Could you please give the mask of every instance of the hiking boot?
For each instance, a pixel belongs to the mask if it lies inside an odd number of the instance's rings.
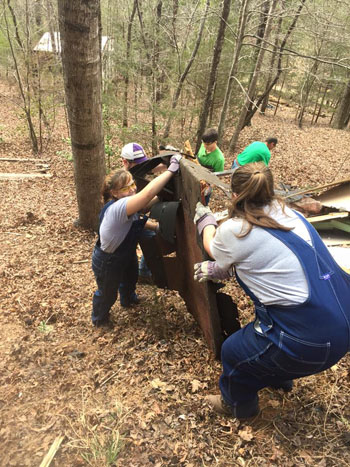
[[[212,409],[216,412],[220,414],[226,415],[233,416],[233,412],[230,406],[222,399],[221,395],[209,395],[205,397],[205,400]]]
[[[234,407],[230,406],[226,401],[224,401],[221,395],[210,395],[205,397],[205,399],[209,406],[216,412],[223,415],[227,415],[239,419],[246,419],[254,417],[259,414],[259,410],[258,400],[257,396],[256,399],[247,403],[241,403]]]
[[[97,328],[100,328],[106,330],[112,330],[114,327],[114,323],[111,321],[109,317],[108,318],[101,320],[97,320],[93,322],[93,326]]]

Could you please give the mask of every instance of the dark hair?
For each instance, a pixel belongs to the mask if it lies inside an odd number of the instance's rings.
[[[132,177],[131,173],[124,169],[119,169],[107,175],[102,186],[101,193],[104,203],[114,198],[111,192],[113,190],[117,191],[119,189],[124,187]]]
[[[254,162],[237,168],[233,173],[231,181],[231,191],[237,195],[233,200],[230,210],[230,217],[236,217],[244,219],[247,223],[246,229],[242,230],[238,237],[245,237],[251,230],[253,225],[287,231],[292,229],[280,224],[264,212],[264,207],[271,204],[275,200],[279,201],[284,209],[284,202],[274,194],[274,184],[272,172],[263,162]]]
[[[212,143],[217,141],[218,139],[218,134],[217,130],[213,128],[209,128],[203,133],[202,137],[202,141],[205,143]]]
[[[274,143],[272,144],[277,145],[278,141],[278,139],[274,137],[270,137],[266,139],[266,142],[267,144]]]

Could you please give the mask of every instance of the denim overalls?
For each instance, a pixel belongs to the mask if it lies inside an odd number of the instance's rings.
[[[256,320],[229,337],[222,346],[222,355],[223,373],[220,379],[220,387],[224,401],[230,405],[234,416],[243,418],[256,414],[258,406],[257,392],[265,386],[281,387],[285,381],[317,373],[330,367],[346,354],[350,347],[350,275],[346,274],[337,264],[313,227],[300,215],[296,213],[308,228],[312,241],[312,246],[292,232],[266,228],[265,230],[285,244],[297,256],[304,271],[308,285],[309,296],[305,303],[295,306],[264,306],[236,274],[239,283],[255,304]]]
[[[100,249],[100,237],[97,241],[92,256],[92,268],[96,279],[98,290],[94,293],[93,300],[92,323],[102,322],[108,319],[110,310],[117,298],[119,285],[123,282],[123,290],[125,294],[134,292],[138,277],[138,261],[136,253],[136,247],[147,219],[146,215],[143,219],[133,221],[130,230],[123,241],[113,253],[107,253]],[[112,200],[103,207],[100,214],[100,225],[101,225],[105,212],[109,206],[116,201]]]

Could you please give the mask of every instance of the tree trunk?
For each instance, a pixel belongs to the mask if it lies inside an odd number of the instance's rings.
[[[213,92],[217,76],[217,71],[220,61],[222,48],[224,40],[226,27],[231,5],[231,0],[224,0],[223,5],[216,42],[214,47],[210,71],[204,103],[200,114],[198,127],[195,153],[197,153],[200,147],[202,136],[205,130],[209,111],[213,97]]]
[[[329,89],[328,84],[325,87],[324,92],[322,96],[321,103],[320,103],[318,111],[315,119],[314,124],[317,124],[318,119],[320,116],[323,106],[324,101],[328,90]]]
[[[127,31],[126,52],[126,65],[124,81],[124,91],[123,114],[123,127],[128,127],[128,96],[129,80],[129,76],[128,63],[130,58],[131,38],[132,26],[136,11],[137,4],[137,0],[134,0],[133,8],[129,19]]]
[[[342,97],[339,102],[339,104],[334,115],[332,123],[332,127],[336,129],[343,129],[347,126],[349,113],[350,101],[350,81],[348,81],[345,86],[343,92]]]
[[[265,114],[266,109],[268,104],[270,91],[269,90],[269,86],[272,81],[273,72],[276,60],[277,60],[278,41],[279,39],[282,23],[282,16],[281,14],[278,21],[277,30],[275,36],[275,40],[269,68],[268,76],[266,81],[265,92],[264,91],[265,96],[263,100],[261,105],[260,110],[262,114]]]
[[[65,89],[72,148],[76,189],[79,213],[79,218],[78,222],[83,228],[92,229],[98,229],[98,215],[101,207],[100,196],[100,191],[105,173],[104,144],[102,117],[101,90],[102,84],[101,49],[101,31],[100,4],[99,0],[79,0],[73,2],[69,0],[58,0],[58,6]]]
[[[308,105],[310,93],[314,84],[316,75],[318,68],[318,62],[314,62],[311,69],[308,73],[304,84],[302,87],[300,94],[300,110],[297,117],[298,124],[299,128],[302,128],[303,122],[303,118]]]

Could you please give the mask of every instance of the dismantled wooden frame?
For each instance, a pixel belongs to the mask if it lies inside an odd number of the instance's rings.
[[[229,187],[209,171],[201,166],[189,160],[181,159],[180,174],[176,175],[159,195],[162,204],[159,217],[160,229],[167,232],[166,237],[161,235],[142,239],[140,243],[147,264],[151,271],[155,284],[159,287],[178,291],[185,303],[188,310],[194,317],[200,326],[208,346],[215,356],[219,358],[222,343],[226,337],[240,328],[236,306],[232,299],[229,295],[219,292],[223,285],[211,282],[199,283],[194,280],[194,264],[208,259],[193,221],[196,203],[201,199],[200,182],[203,180],[217,187],[229,195]],[[147,162],[131,169],[139,189],[147,183],[146,174],[169,156],[163,154],[162,157],[153,158]],[[170,223],[174,225],[173,233],[161,225]]]

